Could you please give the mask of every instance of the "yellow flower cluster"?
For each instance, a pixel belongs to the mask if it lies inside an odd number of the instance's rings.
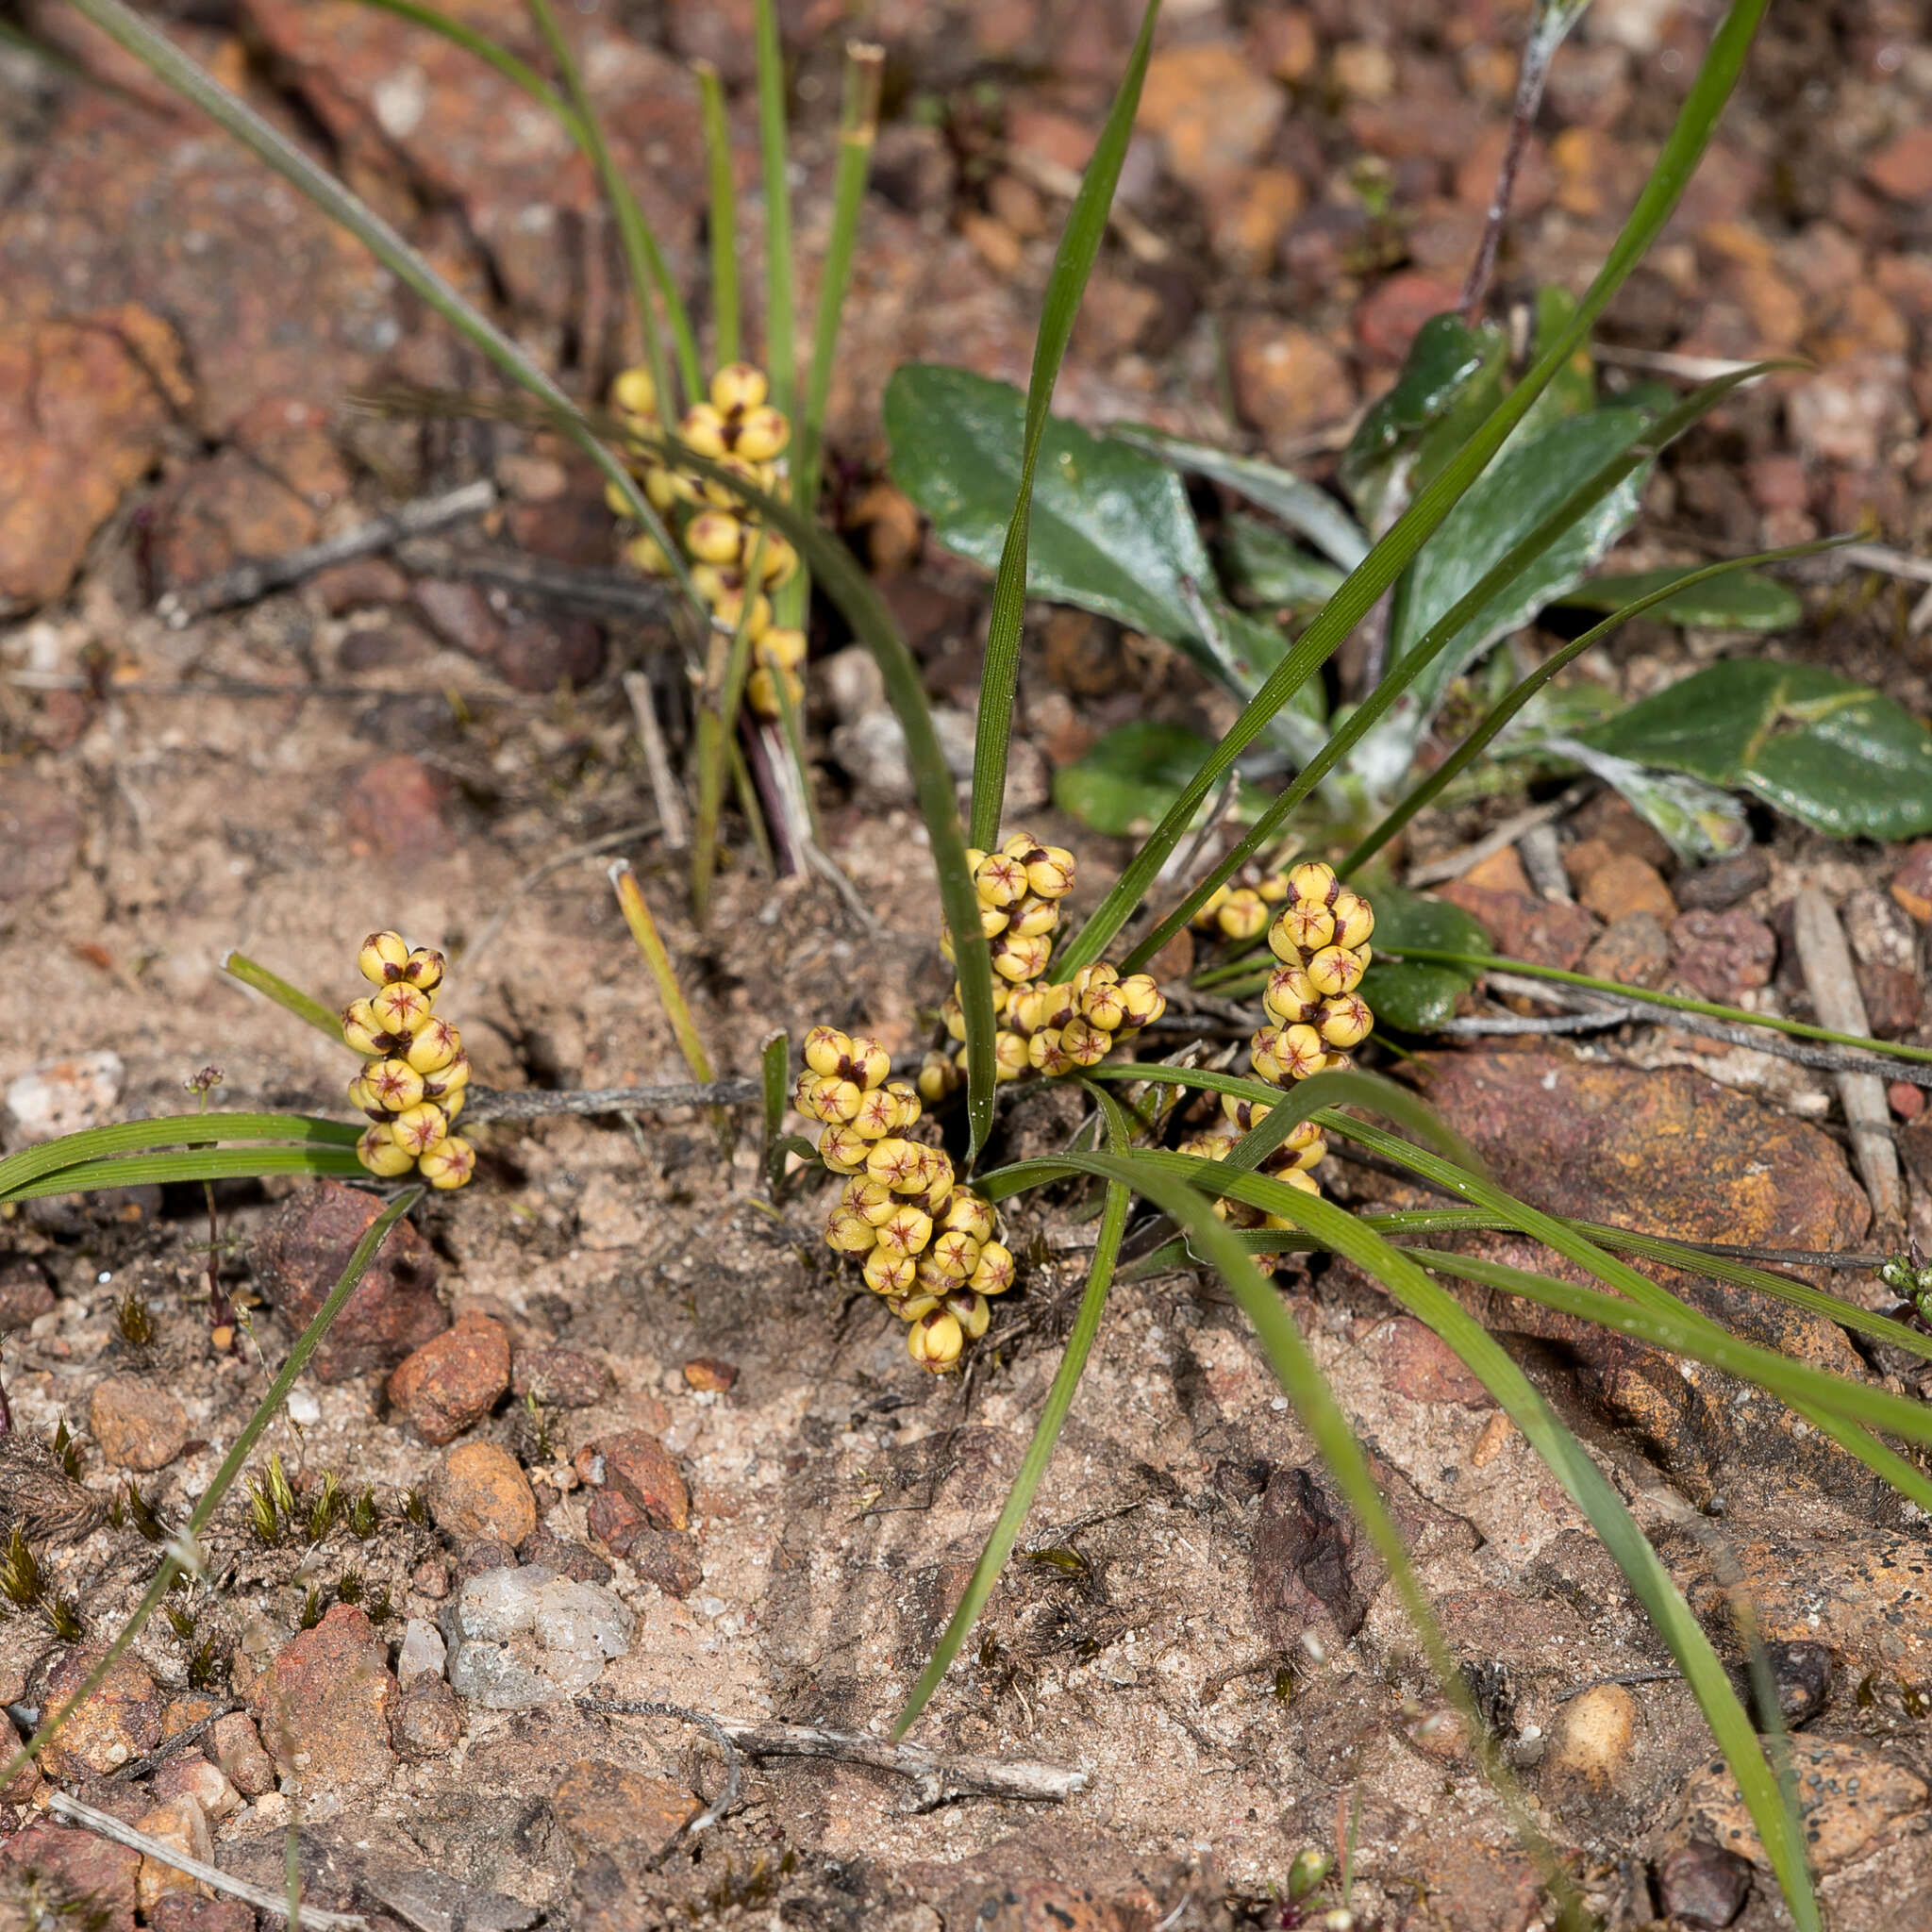
[[[1278,1086],[1349,1064],[1346,1055],[1369,1037],[1374,1015],[1355,991],[1370,961],[1374,917],[1367,899],[1341,884],[1328,865],[1311,861],[1292,868],[1287,899],[1268,928],[1268,944],[1278,962],[1262,997],[1271,1023],[1251,1036],[1251,1066],[1259,1078]]]
[[[1290,896],[1290,875],[1284,871],[1265,872],[1252,865],[1243,867],[1231,880],[1222,883],[1195,913],[1191,923],[1198,931],[1217,932],[1236,942],[1245,942],[1259,937],[1268,927],[1274,909]]]
[[[349,1003],[341,1015],[344,1041],[367,1060],[348,1088],[350,1101],[375,1122],[359,1138],[356,1151],[363,1167],[379,1175],[391,1178],[415,1168],[433,1188],[461,1188],[474,1174],[476,1155],[469,1142],[449,1131],[464,1102],[471,1069],[457,1028],[431,1011],[446,968],[443,954],[429,948],[411,949],[398,934],[386,930],[369,935],[358,951],[358,967],[377,991]]]
[[[864,1283],[908,1324],[908,1348],[912,1358],[935,1374],[958,1362],[966,1342],[983,1335],[990,1321],[989,1300],[1013,1286],[1015,1258],[998,1241],[991,1204],[957,1182],[951,1161],[941,1150],[906,1137],[924,1113],[919,1094],[908,1083],[890,1080],[890,1058],[879,1041],[821,1026],[809,1032],[793,1102],[801,1112],[824,1124],[818,1146],[826,1167],[849,1178],[825,1225],[825,1240],[835,1252],[861,1263]]]
[[[1043,845],[1030,833],[1021,831],[991,855],[968,850],[994,972],[995,1060],[998,1080],[1014,1081],[1032,1072],[1057,1077],[1094,1064],[1165,1011],[1166,1001],[1149,974],[1122,974],[1110,964],[1081,968],[1069,981],[1054,983],[1047,977],[1060,901],[1073,890],[1075,858],[1062,848]],[[963,1043],[953,1056],[930,1054],[919,1075],[919,1091],[934,1105],[958,1088],[967,1062]],[[958,1041],[965,1039],[964,1015],[957,981],[941,1010],[949,1035]],[[952,957],[950,940],[942,935],[942,948]]]
[[[802,630],[774,625],[768,596],[793,576],[799,561],[791,544],[776,531],[762,527],[741,497],[728,485],[670,467],[652,456],[637,469],[645,495],[665,520],[689,559],[691,579],[720,625],[734,632],[742,620],[755,658],[744,697],[762,717],[781,716],[780,683],[795,707],[805,696],[799,674],[808,646]],[[765,374],[749,364],[734,363],[720,369],[711,379],[709,400],[692,405],[678,425],[676,434],[690,449],[768,493],[777,485],[791,431],[786,415],[769,404]],[[612,410],[641,439],[661,435],[656,386],[649,370],[639,365],[620,373],[611,391]],[[625,558],[649,575],[668,575],[672,564],[655,537],[641,532],[625,544]],[[630,514],[624,494],[612,484],[606,498],[618,516]]]
[[[1328,865],[1309,861],[1279,876],[1283,890],[1266,902],[1279,908],[1267,926],[1269,947],[1279,962],[1262,997],[1271,1022],[1252,1036],[1249,1059],[1256,1074],[1272,1085],[1284,1087],[1316,1073],[1347,1068],[1349,1051],[1366,1039],[1374,1024],[1373,1012],[1355,991],[1370,960],[1374,913],[1366,898],[1341,884]],[[1262,1170],[1304,1191],[1320,1195],[1312,1170],[1326,1155],[1325,1140],[1312,1121],[1303,1121],[1261,1164]],[[1225,1159],[1237,1140],[1267,1117],[1269,1107],[1224,1094],[1224,1123],[1182,1143],[1178,1151],[1210,1160]],[[1243,1204],[1221,1198],[1213,1211],[1238,1228],[1288,1229],[1293,1222]],[[1237,930],[1230,937],[1253,938],[1254,931]],[[1257,1264],[1268,1269],[1271,1257],[1257,1256]],[[1262,887],[1246,888],[1259,899]]]

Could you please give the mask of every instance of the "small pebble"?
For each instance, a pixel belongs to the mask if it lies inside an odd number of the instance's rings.
[[[1924,1089],[1908,1082],[1898,1081],[1890,1083],[1887,1091],[1889,1103],[1895,1115],[1906,1121],[1915,1120],[1924,1109]]]
[[[692,1390],[720,1393],[726,1393],[734,1387],[740,1373],[736,1365],[716,1357],[701,1357],[687,1361],[683,1366],[683,1377]]]
[[[102,1049],[42,1065],[16,1077],[5,1090],[4,1104],[9,1146],[42,1141],[101,1124],[119,1101],[125,1071],[118,1054]]]
[[[601,1588],[558,1577],[539,1567],[519,1567],[489,1573],[468,1580],[440,1619],[449,1644],[448,1678],[455,1690],[490,1708],[523,1708],[569,1697],[597,1682],[608,1660],[627,1654],[636,1619],[627,1607]]]
[[[1705,1840],[1694,1840],[1673,1850],[1661,1861],[1657,1872],[1659,1901],[1667,1916],[1700,1932],[1719,1932],[1732,1924],[1743,1907],[1753,1880],[1750,1861]]]
[[[1632,1750],[1638,1708],[1632,1692],[1621,1685],[1602,1684],[1584,1691],[1561,1707],[1554,1729],[1544,1772],[1604,1789],[1618,1781]]]
[[[186,1412],[174,1394],[137,1375],[116,1375],[97,1384],[90,1398],[89,1420],[91,1432],[109,1465],[147,1474],[164,1468],[180,1454],[190,1437]]]
[[[462,1443],[449,1450],[429,1481],[427,1500],[435,1523],[457,1541],[465,1544],[488,1538],[515,1547],[538,1526],[536,1502],[528,1481],[515,1457],[498,1444],[480,1441]]]
[[[448,1649],[442,1637],[434,1624],[423,1619],[409,1618],[407,1623],[403,1641],[399,1649],[396,1670],[399,1684],[406,1691],[420,1678],[426,1676],[442,1677]]]
[[[416,1349],[390,1375],[386,1390],[391,1410],[425,1443],[445,1444],[482,1419],[510,1386],[509,1337],[503,1324],[489,1316],[468,1313],[448,1330]]]
[[[216,1764],[243,1797],[258,1798],[275,1788],[275,1775],[273,1762],[262,1746],[253,1722],[245,1713],[237,1711],[217,1720],[209,1734]]]
[[[396,1702],[391,1713],[391,1740],[398,1755],[411,1762],[422,1762],[445,1756],[460,1742],[465,1727],[461,1700],[441,1675],[419,1677]]]

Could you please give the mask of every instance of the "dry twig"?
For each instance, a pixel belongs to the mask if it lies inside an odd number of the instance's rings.
[[[762,1100],[762,1082],[748,1077],[709,1082],[600,1090],[533,1090],[505,1091],[472,1086],[464,1118],[474,1121],[525,1121],[550,1117],[611,1115],[685,1106],[716,1106]]]
[[[560,564],[548,559],[502,549],[463,550],[449,544],[415,541],[398,548],[396,560],[411,574],[491,584],[536,602],[573,608],[608,616],[631,617],[656,624],[667,623],[675,606],[673,591],[665,585],[623,572]]]
[[[170,628],[182,628],[198,616],[252,602],[339,563],[391,548],[402,541],[490,510],[497,500],[494,483],[483,478],[437,496],[417,501],[334,537],[273,558],[249,560],[160,599],[155,612]]]
[[[285,1919],[291,1916],[289,1898],[248,1883],[183,1853],[164,1840],[137,1830],[111,1814],[57,1790],[48,1800],[48,1809],[57,1816],[190,1875],[216,1890],[242,1900],[256,1909]],[[305,1903],[298,1907],[301,1924],[326,1932],[370,1932],[370,1922],[361,1915],[323,1909]]]

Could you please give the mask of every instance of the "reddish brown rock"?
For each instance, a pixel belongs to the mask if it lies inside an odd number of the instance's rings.
[[[1669,933],[1674,974],[1707,1000],[1735,1004],[1738,993],[1768,985],[1776,960],[1777,941],[1771,927],[1737,908],[1721,912],[1691,910],[1672,921]]]
[[[0,609],[46,602],[65,591],[93,533],[156,458],[162,431],[190,396],[178,342],[167,324],[134,303],[79,319],[32,318],[10,308],[0,320],[0,446],[8,455],[0,470]],[[0,286],[8,280],[7,228],[0,223]]]
[[[1456,308],[1460,290],[1456,284],[1420,272],[1406,271],[1388,277],[1357,307],[1354,320],[1357,337],[1363,349],[1380,360],[1400,363],[1421,325],[1435,315]]]
[[[82,826],[79,813],[56,785],[17,772],[0,771],[0,851],[8,854],[8,863],[0,868],[0,904],[38,900],[65,887],[76,861]]]
[[[1272,445],[1289,442],[1309,431],[1345,419],[1356,406],[1356,385],[1340,358],[1319,335],[1271,317],[1248,317],[1233,325],[1229,348],[1231,374],[1240,410]]]
[[[1892,874],[1889,889],[1893,899],[1919,925],[1932,924],[1932,839],[1916,841],[1907,848],[1903,860]]]
[[[0,1868],[11,1877],[36,1876],[50,1905],[68,1907],[74,1924],[89,1924],[92,1911],[100,1911],[99,1932],[132,1932],[135,1924],[137,1877],[142,1855],[80,1829],[58,1826],[41,1819],[0,1843]],[[25,1926],[35,1922],[25,1917],[17,1922]],[[64,1923],[64,1915],[49,1923]]]
[[[489,1316],[467,1312],[450,1328],[413,1352],[390,1374],[386,1391],[391,1409],[426,1443],[444,1444],[483,1418],[510,1385],[509,1337],[502,1323]]]
[[[230,446],[180,475],[156,507],[157,536],[153,551],[161,579],[174,588],[193,584],[228,569],[245,558],[270,558],[311,542],[320,526],[311,506],[240,450]]]
[[[1360,1341],[1361,1350],[1374,1364],[1383,1385],[1417,1402],[1452,1403],[1474,1408],[1494,1408],[1493,1399],[1479,1380],[1444,1341],[1423,1324],[1407,1316],[1396,1316],[1375,1323]]]
[[[610,1565],[584,1545],[540,1528],[525,1541],[513,1557],[529,1567],[540,1567],[575,1581],[603,1585],[609,1583],[614,1574]]]
[[[566,1347],[538,1347],[516,1353],[510,1388],[518,1400],[533,1396],[540,1406],[561,1407],[591,1407],[607,1397],[612,1387],[609,1370],[599,1358],[586,1352]]]
[[[433,1252],[407,1220],[393,1227],[310,1361],[317,1379],[329,1384],[375,1370],[387,1370],[450,1324],[448,1315],[434,1292],[439,1269]],[[347,1265],[356,1245],[383,1209],[377,1198],[333,1181],[324,1181],[293,1196],[255,1247],[253,1260],[256,1278],[297,1332],[313,1319]]]
[[[393,1768],[388,1720],[397,1689],[388,1667],[386,1646],[359,1607],[337,1603],[315,1628],[299,1632],[274,1660],[256,1688],[250,1702],[265,1745],[283,1774],[300,1774],[310,1788],[320,1784],[370,1787],[385,1783]]]
[[[1671,865],[1674,858],[1667,841],[1621,794],[1607,788],[1592,795],[1570,818],[1567,824],[1578,842],[1597,841],[1613,853],[1628,853],[1661,872]]]
[[[591,1445],[592,1468],[601,1460],[601,1483],[617,1491],[656,1526],[683,1530],[689,1525],[690,1502],[688,1490],[674,1458],[654,1434],[635,1429],[603,1439]],[[579,1474],[583,1474],[585,1458],[581,1451],[578,1457]]]
[[[395,863],[434,859],[447,852],[450,835],[441,813],[446,788],[442,779],[411,755],[396,754],[360,768],[344,783],[341,824],[352,847]]]
[[[487,1538],[513,1546],[521,1543],[537,1528],[537,1509],[530,1485],[516,1458],[496,1443],[474,1441],[452,1447],[429,1480],[427,1501],[436,1524],[462,1544]]]
[[[702,1391],[726,1393],[734,1387],[740,1373],[737,1365],[716,1357],[699,1357],[687,1361],[681,1370],[688,1386]]]
[[[158,1932],[255,1932],[258,1922],[253,1907],[239,1899],[229,1897],[210,1899],[177,1890],[161,1897],[148,1915],[147,1924]]]
[[[1585,974],[1627,985],[1651,988],[1660,985],[1671,965],[1672,944],[1663,925],[1652,912],[1631,912],[1608,924],[1584,954],[1578,969]]]
[[[262,1747],[254,1723],[244,1712],[236,1711],[216,1720],[208,1734],[214,1761],[242,1796],[254,1798],[275,1788],[275,1771],[273,1761]]]
[[[1900,1040],[1915,1032],[1924,1011],[1924,992],[1914,974],[1887,962],[1857,960],[1855,965],[1856,977],[1867,1010],[1867,1023],[1872,1034],[1880,1039]]]
[[[568,1767],[550,1798],[553,1812],[578,1860],[640,1843],[654,1847],[667,1841],[695,1811],[695,1801],[684,1787],[602,1760],[582,1759]]]
[[[461,1740],[465,1729],[463,1702],[441,1675],[425,1674],[397,1698],[390,1716],[390,1735],[397,1754],[409,1762],[422,1762],[449,1755]]]
[[[180,1402],[169,1391],[137,1375],[117,1375],[98,1383],[90,1397],[89,1429],[109,1465],[144,1473],[162,1469],[180,1454],[189,1438],[188,1419]]]
[[[1579,864],[1572,875],[1577,878],[1577,895],[1580,903],[1608,924],[1634,912],[1646,912],[1664,924],[1675,918],[1677,908],[1667,885],[1654,866],[1629,853],[1608,853],[1586,870]],[[1588,846],[1576,846],[1564,855],[1567,867],[1574,855],[1588,854]]]
[[[1495,951],[1504,956],[1567,970],[1574,969],[1597,931],[1597,923],[1588,910],[1577,905],[1545,900],[1529,893],[1487,891],[1465,880],[1454,881],[1440,890],[1439,896],[1469,912],[1489,933]]]
[[[402,604],[409,597],[409,581],[395,565],[384,558],[369,557],[352,559],[316,574],[308,583],[330,616],[341,616],[353,609]]]
[[[1907,130],[1871,157],[1864,166],[1865,178],[1892,199],[1922,207],[1932,195],[1932,127],[1919,126]]]
[[[213,1845],[206,1814],[195,1796],[183,1794],[160,1803],[135,1820],[136,1829],[163,1847],[209,1864],[213,1863]],[[157,1907],[168,1894],[192,1893],[197,1882],[177,1865],[161,1856],[143,1856],[137,1876],[137,1899],[142,1917],[151,1920]]]
[[[170,1757],[155,1774],[151,1783],[152,1795],[160,1802],[189,1796],[198,1804],[211,1823],[219,1823],[242,1807],[242,1794],[217,1764],[197,1752],[184,1749]]]
[[[0,1334],[27,1327],[33,1321],[56,1307],[56,1300],[39,1265],[25,1255],[0,1255]]]
[[[149,1672],[133,1657],[123,1657],[75,1710],[42,1754],[42,1766],[51,1779],[75,1779],[103,1775],[152,1749],[161,1740],[162,1699]],[[46,1677],[41,1701],[44,1709],[58,1709],[75,1696],[105,1655],[105,1645],[86,1644],[70,1649]]]
[[[1749,1860],[1701,1838],[1674,1847],[1659,1863],[1656,1874],[1658,1899],[1668,1917],[1699,1932],[1723,1932],[1740,1913],[1751,1888],[1753,1873]]]

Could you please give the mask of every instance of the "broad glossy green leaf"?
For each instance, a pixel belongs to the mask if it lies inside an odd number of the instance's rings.
[[[1574,756],[1578,763],[1612,787],[1661,835],[1682,861],[1700,862],[1727,856],[1750,841],[1749,824],[1742,808],[1728,792],[1686,774],[1654,771],[1633,760],[1604,752],[1574,737],[1553,736],[1544,742],[1547,750]]]
[[[1530,442],[1557,422],[1593,410],[1598,403],[1594,363],[1587,343],[1580,343],[1540,396],[1514,434],[1518,442]],[[1574,321],[1577,306],[1574,296],[1559,287],[1546,286],[1538,291],[1534,353],[1541,356]],[[1623,407],[1634,407],[1626,398],[1618,398]]]
[[[1367,554],[1370,540],[1341,505],[1322,490],[1293,473],[1257,458],[1241,456],[1139,425],[1113,426],[1110,435],[1179,469],[1225,485],[1275,517],[1321,549],[1343,572],[1354,569]]]
[[[1752,792],[1814,829],[1836,837],[1912,838],[1932,830],[1932,735],[1890,698],[1818,667],[1740,658],[1714,664],[1578,736],[1579,741],[1619,757]]]
[[[1476,973],[1458,967],[1375,957],[1363,979],[1359,991],[1381,1024],[1407,1032],[1431,1032],[1453,1014],[1458,997],[1474,984]],[[1411,946],[1448,952],[1482,952],[1490,945],[1486,931],[1471,914],[1446,901],[1420,896],[1390,885],[1379,885],[1373,892],[1376,922],[1373,942],[1376,955]]]
[[[1111,836],[1141,835],[1165,813],[1201,767],[1212,747],[1207,740],[1183,725],[1147,719],[1123,725],[1102,737],[1080,759],[1057,771],[1054,779],[1055,805],[1094,830]],[[1252,815],[1261,801],[1253,788],[1241,783],[1230,804],[1230,815],[1241,821]]]
[[[1709,578],[1654,607],[1651,615],[1680,625],[1771,631],[1793,626],[1803,615],[1800,600],[1789,587],[1760,574],[1741,573]],[[1613,612],[1678,580],[1702,575],[1701,566],[1674,566],[1647,572],[1600,575],[1580,584],[1558,599],[1564,606]]]
[[[1217,554],[1228,588],[1256,603],[1306,612],[1320,608],[1343,580],[1343,571],[1317,557],[1275,526],[1238,511],[1228,518]]]
[[[1562,420],[1530,441],[1512,443],[1453,509],[1415,562],[1391,624],[1390,659],[1396,663],[1509,549],[1541,523],[1551,507],[1636,443],[1647,420],[1635,410],[1608,409]],[[1634,520],[1650,466],[1642,465],[1552,543],[1469,622],[1417,681],[1411,728],[1419,734],[1450,683],[1495,641],[1578,582]]]
[[[1212,594],[1212,569],[1179,479],[1172,469],[1126,444],[1094,436],[1062,418],[1048,418],[1035,478],[1026,582],[1029,594],[1078,606],[1175,643],[1203,642],[1182,584],[1191,581],[1203,597]],[[998,566],[1019,482],[1026,401],[1018,389],[962,370],[932,364],[908,364],[895,371],[887,387],[883,410],[893,478],[932,523],[941,543],[991,569]]]
[[[1507,346],[1503,331],[1489,323],[1473,328],[1453,313],[1431,317],[1418,330],[1396,383],[1369,408],[1341,458],[1337,474],[1363,523],[1373,530],[1384,527],[1428,477],[1418,473],[1426,466],[1432,475],[1499,399]]]

